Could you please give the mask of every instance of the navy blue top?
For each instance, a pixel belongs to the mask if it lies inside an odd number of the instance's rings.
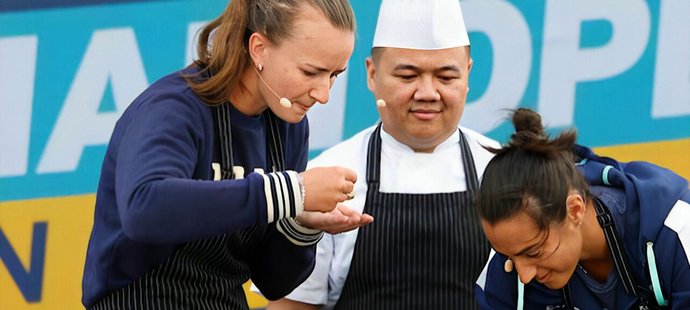
[[[611,214],[618,234],[623,241],[632,275],[639,286],[650,287],[651,283],[647,270],[646,243],[652,240],[662,289],[671,309],[690,309],[690,273],[689,248],[684,248],[678,233],[663,224],[673,208],[690,208],[690,194],[687,181],[669,170],[644,162],[621,163],[609,158],[596,156],[589,148],[577,146],[575,154],[584,159],[578,166],[589,184],[591,193],[598,198]],[[629,309],[638,302],[633,296],[627,294],[614,269],[606,283],[591,282],[584,272],[575,272],[568,282],[574,306],[580,309]],[[478,282],[476,293],[482,309],[515,309],[517,301],[517,271],[506,273],[503,268],[507,257],[497,253],[486,266],[483,275]],[[535,281],[525,284],[524,309],[559,309],[564,303],[560,290],[553,290]]]
[[[278,298],[287,294],[307,277],[313,268],[315,251],[315,245],[301,246],[294,245],[267,220],[267,191],[262,174],[253,171],[258,168],[266,172],[272,171],[267,165],[266,134],[263,116],[246,116],[233,109],[231,111],[234,165],[243,167],[245,173],[232,180],[213,181],[212,162],[219,162],[218,140],[214,125],[212,109],[196,96],[180,73],[193,73],[193,68],[171,74],[154,83],[129,106],[116,124],[104,160],[97,193],[94,224],[88,249],[83,281],[83,303],[88,307],[113,291],[126,286],[165,261],[184,243],[240,230],[255,225],[267,225],[259,247],[246,256],[252,270],[252,280],[268,298]],[[306,168],[308,147],[308,124],[306,116],[300,123],[292,124],[280,121],[285,158],[286,169],[302,172]]]

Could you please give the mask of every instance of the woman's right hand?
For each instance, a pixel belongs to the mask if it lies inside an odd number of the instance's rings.
[[[304,210],[308,211],[329,212],[336,208],[337,204],[352,198],[351,194],[354,189],[354,184],[357,179],[357,175],[353,170],[342,167],[332,166],[334,167],[318,167],[309,169],[301,173],[305,193]]]
[[[338,204],[338,207],[332,211],[327,213],[306,211],[296,217],[298,223],[309,228],[321,230],[332,234],[336,234],[349,231],[372,223],[374,219],[371,215],[359,213],[343,204]]]

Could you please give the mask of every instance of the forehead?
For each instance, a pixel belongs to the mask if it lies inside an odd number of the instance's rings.
[[[299,12],[294,19],[294,25],[289,36],[279,42],[278,49],[281,49],[281,53],[286,53],[290,54],[292,58],[300,61],[325,63],[326,61],[330,64],[335,63],[341,65],[347,61],[354,47],[354,32],[336,28],[318,9],[306,4],[301,4]]]
[[[448,66],[457,66],[461,68],[465,67],[469,61],[466,47],[460,47],[435,50],[422,50],[398,48],[387,47],[378,49],[375,56],[380,64],[384,66],[396,66],[400,64],[412,65],[416,67],[433,69]]]
[[[508,255],[512,255],[518,253],[527,247],[538,243],[545,232],[540,231],[535,221],[525,212],[520,212],[515,215],[507,219],[498,222],[492,225],[482,219],[482,225],[486,235],[493,247],[499,252]]]
[[[312,40],[324,40],[335,37],[341,37],[350,35],[354,36],[353,32],[350,30],[336,28],[332,22],[318,9],[308,4],[303,3],[298,6],[297,13],[294,18],[292,27],[288,36],[285,40],[303,40],[307,41]]]

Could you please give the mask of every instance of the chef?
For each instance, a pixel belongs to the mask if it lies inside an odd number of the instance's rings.
[[[466,102],[469,75],[472,63],[467,32],[458,0],[382,0],[370,57],[366,60],[367,84],[374,96],[381,121],[324,152],[309,163],[310,167],[327,166],[343,166],[355,170],[359,176],[355,184],[355,198],[345,203],[357,211],[371,215],[376,219],[373,224],[341,234],[325,235],[318,245],[315,270],[307,280],[284,299],[269,303],[267,309],[314,309],[320,307],[342,309],[472,309],[477,307],[474,296],[474,284],[488,257],[490,246],[485,238],[473,204],[473,198],[479,184],[478,180],[492,155],[482,146],[498,146],[494,141],[459,124]]]

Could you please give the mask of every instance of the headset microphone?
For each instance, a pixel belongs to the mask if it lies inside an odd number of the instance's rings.
[[[282,106],[286,108],[290,108],[292,105],[291,101],[289,99],[282,97],[284,98],[280,98],[279,102],[281,105]]]
[[[279,104],[285,108],[291,108],[292,104],[292,102],[288,99],[287,98],[278,96],[276,92],[266,83],[262,76],[260,72],[262,68],[260,64],[260,66],[258,70],[255,66],[254,69],[255,71],[262,82],[275,97],[279,99]]]

